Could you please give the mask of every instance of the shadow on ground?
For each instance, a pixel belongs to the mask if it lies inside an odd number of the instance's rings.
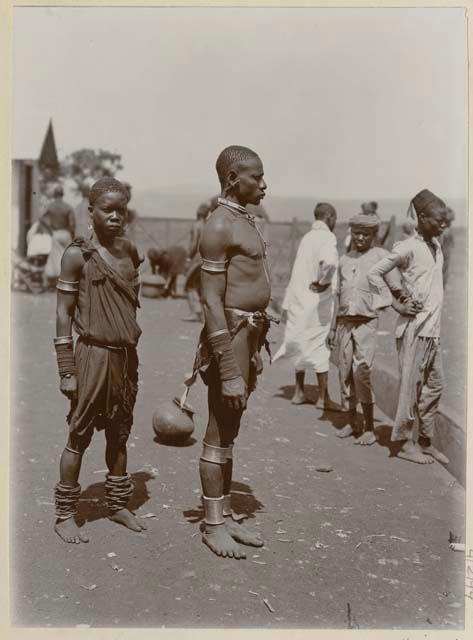
[[[252,489],[246,484],[238,482],[232,482],[231,492],[232,494],[232,508],[236,514],[245,514],[250,519],[255,518],[255,513],[261,510],[265,505],[254,496]],[[195,508],[183,511],[183,515],[189,522],[194,523],[202,521],[204,517],[203,505],[200,503]]]
[[[91,522],[109,517],[105,499],[105,482],[99,482],[88,486],[81,494],[78,509],[77,518],[78,522],[83,523]],[[149,500],[150,496],[147,489],[146,483],[150,480],[154,478],[154,476],[144,471],[140,471],[131,474],[134,485],[134,490],[133,495],[128,504],[128,510],[133,511],[138,509]]]

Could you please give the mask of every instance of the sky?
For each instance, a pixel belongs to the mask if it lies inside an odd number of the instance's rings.
[[[467,190],[467,76],[466,22],[463,9],[378,9],[46,8],[15,8],[13,54],[13,153],[43,134],[51,117],[61,157],[82,147],[101,148],[121,153],[125,169],[121,176],[138,189],[216,191],[215,159],[225,146],[238,143],[255,149],[263,160],[270,194],[309,197],[320,194],[337,198],[395,198],[411,196],[426,186],[446,198],[465,198]]]

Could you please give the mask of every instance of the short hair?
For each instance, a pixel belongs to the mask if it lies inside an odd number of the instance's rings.
[[[336,216],[336,210],[330,203],[326,203],[322,202],[317,204],[314,210],[314,218],[317,220],[324,220],[329,217]]]
[[[89,202],[92,206],[104,193],[119,193],[125,196],[128,203],[129,199],[129,193],[126,187],[119,181],[114,178],[108,177],[104,177],[95,182],[92,186],[89,193]]]
[[[53,193],[53,197],[60,197],[64,196],[64,191],[62,186],[60,185],[56,185],[54,188]]]
[[[240,163],[256,158],[259,158],[258,154],[252,150],[246,147],[235,145],[227,147],[220,153],[216,162],[216,169],[221,186],[224,186],[230,170]]]

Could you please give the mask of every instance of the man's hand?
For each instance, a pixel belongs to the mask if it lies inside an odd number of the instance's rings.
[[[327,285],[322,285],[317,282],[312,282],[309,286],[310,290],[317,293],[321,293],[325,291],[330,285],[330,283],[326,284]]]
[[[69,377],[61,377],[60,382],[60,390],[62,394],[63,394],[71,400],[77,399],[77,377],[73,375]]]
[[[422,305],[413,300],[410,298],[403,302],[398,301],[400,300],[393,300],[392,303],[393,308],[401,315],[411,317],[415,317],[418,312],[422,309]]]
[[[230,380],[222,381],[221,386],[223,399],[226,405],[231,409],[235,411],[242,411],[246,408],[247,398],[247,386],[242,376]]]
[[[327,347],[331,350],[334,348],[335,344],[336,328],[332,327],[330,330],[326,341]]]
[[[252,359],[255,367],[256,375],[259,376],[263,371],[263,360],[261,355],[258,351],[253,355]]]

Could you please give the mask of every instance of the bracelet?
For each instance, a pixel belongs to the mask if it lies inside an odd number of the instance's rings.
[[[72,335],[68,335],[70,336],[63,336],[55,337],[53,340],[55,347],[56,345],[69,344],[73,344],[73,339]]]
[[[229,333],[227,329],[221,329],[223,330],[218,330],[207,335],[207,338],[210,339],[220,335],[228,334]]]
[[[224,333],[213,337],[208,340],[212,354],[217,360],[221,380],[224,381],[237,378],[243,376],[239,368],[233,351],[231,339],[229,332]]]

